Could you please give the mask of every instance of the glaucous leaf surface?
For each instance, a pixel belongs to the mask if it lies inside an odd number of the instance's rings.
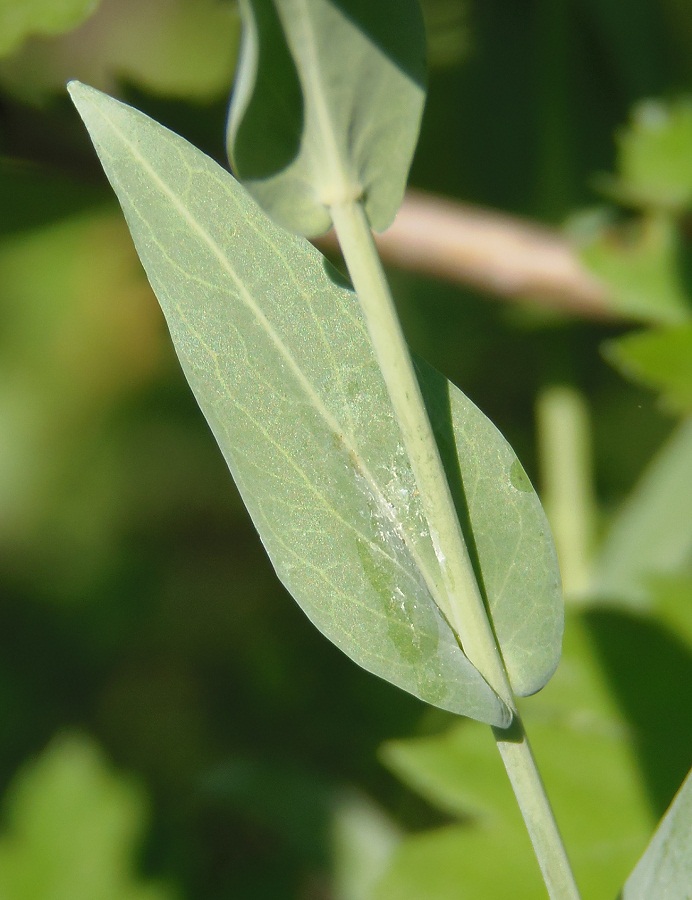
[[[424,27],[416,0],[243,0],[244,35],[228,127],[228,151],[238,177],[276,221],[299,233],[312,236],[329,230],[331,204],[363,197],[366,213],[373,229],[382,230],[390,224],[401,202],[417,138],[424,101]]]
[[[435,600],[443,590],[437,562],[413,478],[356,299],[314,248],[271,223],[236,181],[188,143],[132,109],[82,85],[70,88],[124,209],[145,268],[162,305],[185,372],[222,449],[278,575],[318,628],[359,664],[429,702],[487,722],[507,724],[508,711],[462,653]],[[522,468],[504,439],[475,406],[437,372],[420,363],[420,379],[505,655],[520,692],[536,691],[552,672],[559,654],[562,624],[557,567],[543,512]]]
[[[123,207],[141,258],[167,319],[182,366],[220,445],[279,577],[319,629],[359,664],[429,702],[496,724],[507,724],[508,711],[463,654],[432,598],[438,578],[434,554],[398,432],[353,292],[337,285],[321,254],[271,223],[237,181],[197,150],[140,113],[87,87],[73,84],[71,91]]]
[[[514,692],[520,696],[527,696],[540,690],[551,677],[560,659],[564,617],[558,562],[547,519],[529,479],[512,449],[491,422],[446,378],[421,361],[416,362],[419,380],[464,534],[480,585],[488,604],[493,626]]]
[[[623,375],[634,381],[661,393],[661,402],[672,412],[692,412],[692,322],[681,325],[629,334],[609,342],[602,348],[606,357]]]
[[[667,900],[688,900],[692,891],[692,771],[687,777],[657,829],[649,845],[625,885],[620,900],[651,900],[658,897]]]

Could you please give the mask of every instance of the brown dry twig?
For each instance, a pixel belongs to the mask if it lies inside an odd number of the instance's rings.
[[[617,315],[610,302],[608,288],[586,269],[567,240],[558,233],[514,217],[466,205],[420,192],[409,191],[391,228],[375,238],[384,262],[404,269],[456,282],[508,300],[524,300],[548,308],[592,319],[615,319]],[[332,233],[321,240],[322,246],[336,247]]]

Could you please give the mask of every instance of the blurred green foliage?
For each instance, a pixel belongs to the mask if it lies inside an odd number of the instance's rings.
[[[0,842],[0,896],[27,900],[48,897],[82,900],[172,900],[174,893],[162,886],[140,883],[131,874],[133,848],[147,819],[146,804],[139,789],[130,780],[112,773],[91,740],[77,735],[61,735],[53,740],[39,760],[30,764],[16,776],[6,798],[9,832]]]
[[[239,20],[233,5],[222,0],[149,0],[144,4],[131,0],[61,0],[60,4],[52,0],[39,4],[4,0],[9,12],[31,8],[33,20],[26,23],[24,37],[14,54],[0,63],[0,82],[10,95],[36,103],[49,103],[54,96],[63,92],[65,81],[75,77],[106,90],[116,90],[121,79],[135,83],[158,95],[184,98],[204,103],[227,92],[232,75],[239,35]],[[91,14],[82,27],[68,31],[76,22],[63,15],[55,27],[47,20],[61,7],[87,7],[83,12]],[[59,40],[46,40],[46,31],[67,31]]]
[[[672,412],[684,413],[692,411],[692,321],[680,325],[629,334],[604,346],[604,352],[609,360],[628,378],[660,393],[662,404]]]
[[[554,679],[537,697],[522,701],[522,713],[584,897],[604,900],[614,897],[645,847],[655,824],[687,771],[690,741],[690,724],[677,716],[677,698],[668,695],[655,673],[688,681],[692,676],[692,655],[672,631],[622,612],[595,610],[568,618],[563,659]],[[430,833],[409,837],[398,849],[395,862],[375,893],[376,899],[430,896],[454,899],[460,884],[473,885],[473,896],[510,895],[528,899],[542,895],[542,880],[491,736],[467,720],[441,733],[386,743],[382,749],[382,760],[417,792],[456,818],[466,820],[466,826],[445,826],[439,846],[433,845]],[[646,690],[638,686],[637,671],[645,657],[651,678]],[[425,879],[431,867],[437,872],[435,893],[427,892]],[[628,709],[619,693],[635,691],[635,708]],[[499,881],[497,868],[487,864],[492,859],[504,860]],[[620,645],[613,659],[609,645],[616,640]],[[430,852],[436,861],[420,861]],[[510,858],[504,859],[507,846],[512,848]]]
[[[59,35],[76,27],[93,12],[99,0],[43,0],[43,2],[19,3],[10,0],[3,0],[0,4],[0,57],[8,55],[19,48],[26,39],[36,35],[47,36]]]
[[[182,377],[122,221],[61,83],[72,76],[119,93],[222,160],[225,110],[238,38],[237,13],[230,2],[104,0],[97,6],[64,4],[91,14],[81,27],[48,37],[77,19],[23,24],[0,66],[0,785],[7,789],[0,838],[2,900],[48,899],[47,887],[12,887],[64,842],[77,866],[76,839],[104,877],[112,865],[112,896],[363,900],[373,896],[403,899],[423,877],[428,899],[449,897],[449,877],[465,877],[469,896],[489,897],[487,856],[500,841],[506,863],[493,888],[518,897],[517,878],[532,884],[534,863],[516,832],[511,804],[491,790],[501,773],[472,727],[431,710],[353,666],[315,632],[277,583]],[[509,438],[535,482],[541,479],[532,419],[535,397],[545,386],[562,381],[585,395],[591,414],[599,537],[633,534],[649,552],[635,572],[627,553],[610,592],[592,593],[573,614],[566,659],[553,684],[525,707],[533,712],[537,748],[576,859],[602,854],[590,875],[595,891],[615,889],[679,784],[690,761],[690,516],[645,499],[677,486],[675,416],[689,411],[689,239],[692,24],[683,0],[569,3],[544,0],[425,0],[431,39],[429,98],[412,178],[415,186],[557,224],[600,201],[601,209],[580,218],[584,257],[610,285],[622,320],[607,324],[505,307],[459,289],[393,271],[392,281],[411,344],[468,393]],[[613,848],[598,843],[604,795],[631,813]],[[461,771],[470,760],[488,788],[476,798]],[[654,540],[667,527],[675,535],[675,565]],[[627,503],[626,499],[660,447],[657,462]],[[4,0],[0,17],[28,5]],[[426,760],[439,758],[452,767],[432,772]],[[89,738],[54,737],[75,727]],[[560,759],[571,761],[567,780],[560,775]]]

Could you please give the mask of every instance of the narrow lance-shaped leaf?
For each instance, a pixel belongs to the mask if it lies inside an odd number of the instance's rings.
[[[137,249],[165,314],[183,368],[223,452],[278,575],[317,627],[360,665],[434,705],[496,725],[508,725],[510,712],[464,655],[433,597],[439,590],[433,549],[384,385],[353,292],[338,286],[320,254],[311,245],[272,224],[236,180],[195,148],[140,113],[88,87],[73,83],[69,88],[126,214]]]
[[[359,199],[360,194],[371,225],[376,229],[388,225],[399,204],[415,142],[422,105],[422,29],[417,4],[411,0],[275,0],[268,2],[247,0],[244,4],[245,40],[229,122],[229,142],[236,167],[245,185],[272,216],[296,231],[313,234],[329,226],[329,206]],[[514,691],[521,695],[534,693],[547,682],[559,661],[563,617],[562,600],[552,539],[534,493],[523,472],[516,478],[528,487],[522,504],[516,505],[516,485],[508,484],[509,457],[521,468],[510,450],[489,424],[473,435],[465,430],[466,446],[456,430],[457,453],[447,477],[463,485],[474,526],[463,531],[471,556],[478,556],[477,575]],[[466,516],[461,502],[462,528]]]
[[[495,724],[507,724],[507,710],[464,656],[439,609],[441,597],[437,561],[389,402],[353,293],[335,285],[322,257],[310,245],[271,224],[235,180],[193,147],[136,111],[82,85],[70,88],[125,210],[142,260],[166,315],[183,367],[222,449],[280,578],[316,625],[359,664],[433,704]],[[488,599],[509,660],[521,659],[528,633],[538,638],[536,651],[543,672],[552,664],[554,643],[560,641],[561,619],[542,619],[543,597],[559,590],[554,556],[540,504],[509,445],[475,406],[439,374],[420,363],[422,385],[449,472],[462,515],[467,515]],[[518,599],[518,612],[504,617],[510,595]],[[536,687],[527,680],[522,687],[527,694]]]
[[[646,850],[628,879],[619,900],[652,900],[659,897],[668,900],[688,900],[692,893],[692,854],[690,850],[690,837],[692,833],[692,771],[687,777],[662,820]]]
[[[241,0],[244,34],[228,126],[228,149],[236,172],[253,195],[275,220],[295,231],[310,236],[325,232],[331,224],[329,205],[362,197],[371,226],[380,231],[390,224],[400,204],[417,140],[424,101],[424,28],[416,0]]]
[[[654,458],[615,517],[604,540],[593,578],[593,592],[602,597],[644,607],[650,599],[646,581],[658,575],[674,573],[687,565],[692,558],[692,521],[690,517],[692,502],[692,419],[685,419],[678,426]]]

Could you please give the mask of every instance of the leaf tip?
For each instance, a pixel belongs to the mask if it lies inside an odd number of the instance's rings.
[[[77,80],[71,80],[66,85],[67,91],[74,105],[82,118],[84,118],[83,114],[85,105],[88,101],[90,91],[95,93],[95,89],[88,86]]]
[[[87,86],[75,79],[70,79],[66,85],[66,89],[73,101],[80,95]]]
[[[95,88],[81,82],[75,79],[67,82],[66,89],[72,101],[82,116],[85,106],[91,102],[97,101],[98,97],[104,97],[103,93]]]

